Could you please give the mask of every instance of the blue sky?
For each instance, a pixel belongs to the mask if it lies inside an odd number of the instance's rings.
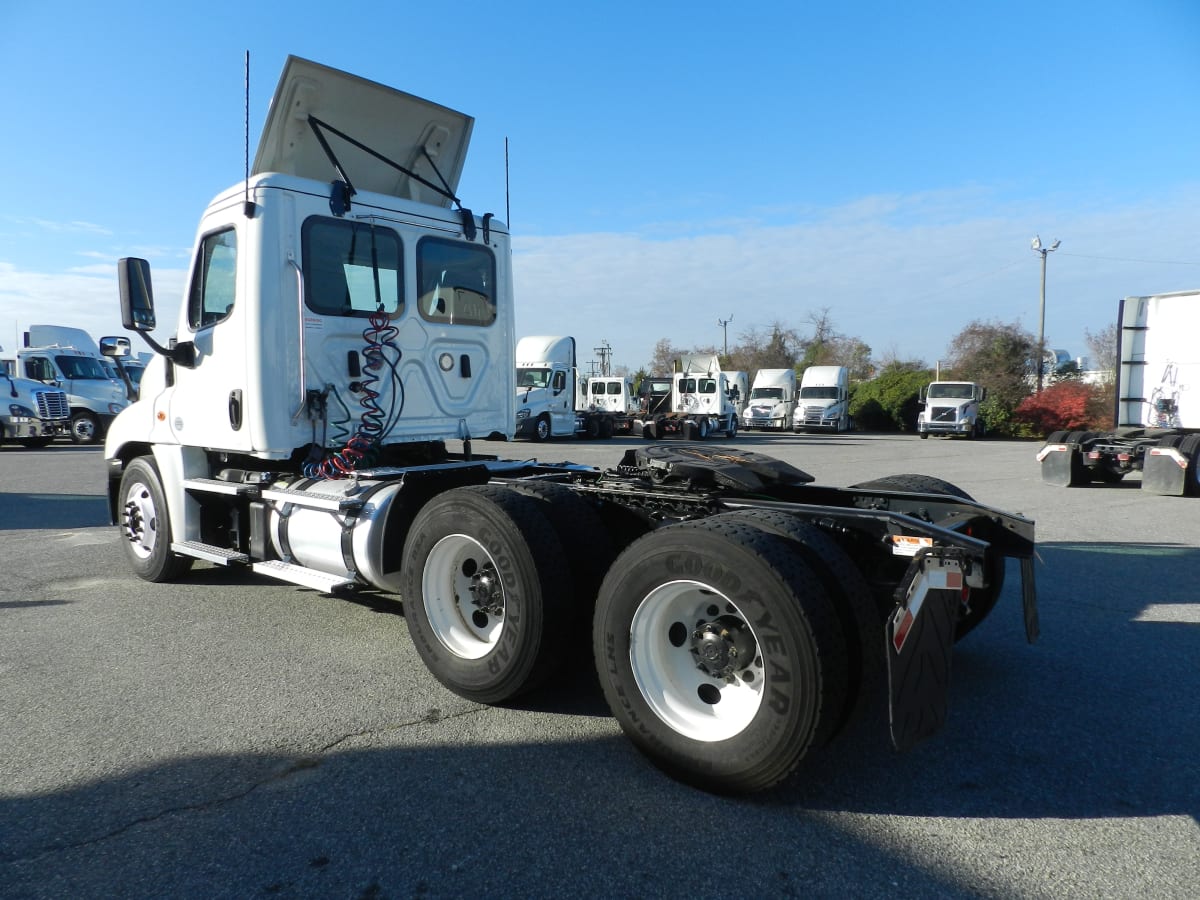
[[[10,353],[30,323],[72,324],[98,334],[120,332],[114,261],[125,255],[146,256],[154,267],[162,336],[174,321],[198,217],[211,197],[240,178],[243,165],[243,56],[251,52],[251,154],[284,59],[291,52],[460,109],[477,120],[459,195],[472,210],[505,216],[505,139],[508,143],[518,333],[573,333],[584,350],[609,341],[617,364],[638,368],[664,336],[680,347],[721,343],[719,320],[729,319],[729,341],[777,321],[804,331],[811,315],[827,309],[838,331],[866,340],[878,357],[944,359],[950,338],[974,318],[1037,326],[1040,265],[1029,239],[1063,240],[1048,262],[1046,333],[1049,344],[1085,355],[1084,334],[1112,323],[1121,296],[1200,288],[1200,5],[1189,1],[1013,3],[634,3],[402,3],[364,7],[303,1],[224,6],[0,0],[0,76],[6,107],[0,153],[0,344]]]

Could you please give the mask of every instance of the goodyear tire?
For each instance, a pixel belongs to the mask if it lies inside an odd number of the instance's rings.
[[[847,694],[837,731],[856,718],[874,698],[883,696],[885,668],[885,643],[884,620],[862,571],[845,550],[827,532],[782,511],[767,509],[743,509],[714,516],[701,521],[706,526],[725,521],[740,521],[788,539],[822,582],[840,623],[847,651]]]
[[[123,545],[133,571],[138,577],[150,582],[159,583],[174,581],[190,569],[193,559],[175,554],[170,549],[172,538],[167,505],[160,475],[154,462],[148,457],[139,457],[130,461],[123,472],[118,493],[120,528],[124,538]]]
[[[415,647],[428,669],[443,685],[463,697],[482,703],[501,703],[535,687],[549,675],[560,660],[571,604],[569,576],[559,539],[535,499],[499,485],[479,485],[449,490],[432,498],[414,518],[402,556],[404,611]]]
[[[825,743],[836,728],[846,694],[846,649],[838,622],[821,581],[784,539],[746,523],[687,523],[661,528],[634,542],[613,564],[597,599],[593,636],[597,669],[607,702],[625,733],[654,764],[682,781],[717,793],[743,793],[767,788],[791,774],[810,750]]]
[[[572,608],[571,616],[582,629],[590,630],[592,612],[599,587],[616,554],[611,536],[596,508],[579,494],[565,485],[549,482],[525,480],[512,482],[508,487],[534,499],[559,538],[568,571],[571,594],[562,601]]]
[[[980,589],[972,588],[964,601],[955,630],[955,642],[959,641],[983,621],[995,606],[1002,591],[1005,578],[1005,558],[998,554],[988,554],[987,573],[988,587]],[[932,476],[905,474],[878,479],[851,486],[857,488],[903,491],[946,495],[968,500],[975,499],[968,493],[954,484]]]

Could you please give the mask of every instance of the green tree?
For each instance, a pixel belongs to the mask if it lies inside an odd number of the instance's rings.
[[[870,431],[915,431],[921,389],[933,379],[933,372],[921,363],[913,361],[894,361],[886,366],[874,379],[852,384],[850,410],[858,428]]]
[[[1036,339],[1017,323],[986,322],[977,320],[968,324],[952,341],[949,349],[950,367],[954,378],[977,383],[986,388],[988,396],[981,406],[981,414],[991,433],[1015,434],[1013,411],[1022,400],[1032,392],[1030,374],[1036,353]]]

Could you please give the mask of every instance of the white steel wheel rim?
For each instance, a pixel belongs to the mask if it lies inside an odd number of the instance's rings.
[[[732,678],[720,680],[700,669],[689,640],[698,624],[719,616],[737,618],[753,638],[749,623],[730,599],[710,586],[694,581],[675,581],[655,587],[640,603],[630,623],[630,661],[634,679],[644,700],[665,724],[681,735],[697,741],[714,742],[736,737],[752,723],[762,705],[766,684],[766,675],[756,638],[753,662]],[[688,637],[678,643],[680,625]]]
[[[487,655],[499,643],[504,621],[504,592],[494,560],[478,540],[463,534],[452,534],[441,539],[433,547],[425,563],[422,575],[422,599],[427,618],[436,637],[452,653],[462,658],[478,659]],[[474,601],[486,578],[494,578],[492,596],[498,600],[499,609],[484,609]]]
[[[159,539],[158,526],[158,515],[149,486],[140,481],[131,485],[126,493],[124,501],[125,530],[132,552],[140,559],[148,559],[153,553]]]

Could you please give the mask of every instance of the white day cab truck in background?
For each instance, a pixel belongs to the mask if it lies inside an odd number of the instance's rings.
[[[635,419],[634,430],[649,441],[674,435],[690,441],[704,440],[716,433],[731,438],[736,436],[738,427],[736,409],[731,398],[731,387],[724,373],[720,371],[718,356],[685,357],[678,363],[681,371],[672,373],[669,390],[665,395],[659,390],[657,400]]]
[[[697,444],[641,443],[605,468],[478,455],[476,436],[513,436],[518,396],[510,238],[506,224],[464,208],[456,194],[473,120],[461,113],[315,63],[288,58],[248,178],[215,197],[200,220],[176,335],[158,342],[149,263],[133,258],[119,262],[122,321],[158,352],[142,377],[140,398],[113,421],[105,446],[108,505],[132,571],[149,582],[181,581],[195,562],[236,567],[331,594],[367,590],[400,600],[413,647],[434,678],[475,703],[504,703],[555,678],[588,630],[599,682],[616,721],[644,754],[670,775],[709,791],[735,793],[767,788],[795,771],[809,752],[830,742],[876,695],[887,699],[892,743],[903,750],[936,732],[946,717],[952,644],[980,624],[1000,598],[1008,557],[1019,561],[1026,636],[1037,636],[1033,522],[974,501],[957,487],[927,476],[900,475],[843,487],[816,485],[812,475],[762,454]],[[130,349],[114,340],[103,349],[116,357]]]
[[[917,430],[920,438],[927,439],[930,435],[959,436],[970,438],[982,437],[985,432],[985,424],[979,414],[979,405],[986,397],[986,389],[976,383],[957,381],[935,381],[923,388],[920,395],[922,406],[917,419]]]
[[[1200,290],[1123,298],[1118,309],[1117,387],[1114,429],[1106,431],[1061,431],[1051,434],[1037,455],[1043,480],[1059,486],[1077,486],[1094,482],[1116,483],[1132,472],[1141,472],[1141,490],[1161,495],[1200,496]]]
[[[516,437],[526,436],[540,442],[555,437],[570,435],[592,438],[611,438],[616,430],[619,413],[596,407],[589,399],[588,383],[580,377],[577,366],[575,338],[567,336],[530,336],[519,339],[516,346]]]
[[[844,366],[811,366],[802,373],[797,404],[793,420],[793,431],[797,433],[815,431],[848,432],[854,428],[850,410],[849,368]]]
[[[105,365],[96,343],[83,329],[51,325],[32,325],[24,337],[25,346],[17,351],[17,362],[20,373],[27,378],[60,388],[66,393],[70,406],[70,437],[75,443],[86,444],[99,442],[116,415],[128,405],[129,394],[125,384],[113,377]]]
[[[756,374],[752,384],[748,401],[742,415],[743,426],[747,429],[785,430],[793,424],[797,397],[797,383],[795,371],[791,368],[781,369],[760,369]]]
[[[16,376],[9,367],[16,368],[15,363],[0,365],[0,444],[14,444],[29,448],[47,447],[57,436],[70,434],[70,408],[66,393],[42,382]]]

